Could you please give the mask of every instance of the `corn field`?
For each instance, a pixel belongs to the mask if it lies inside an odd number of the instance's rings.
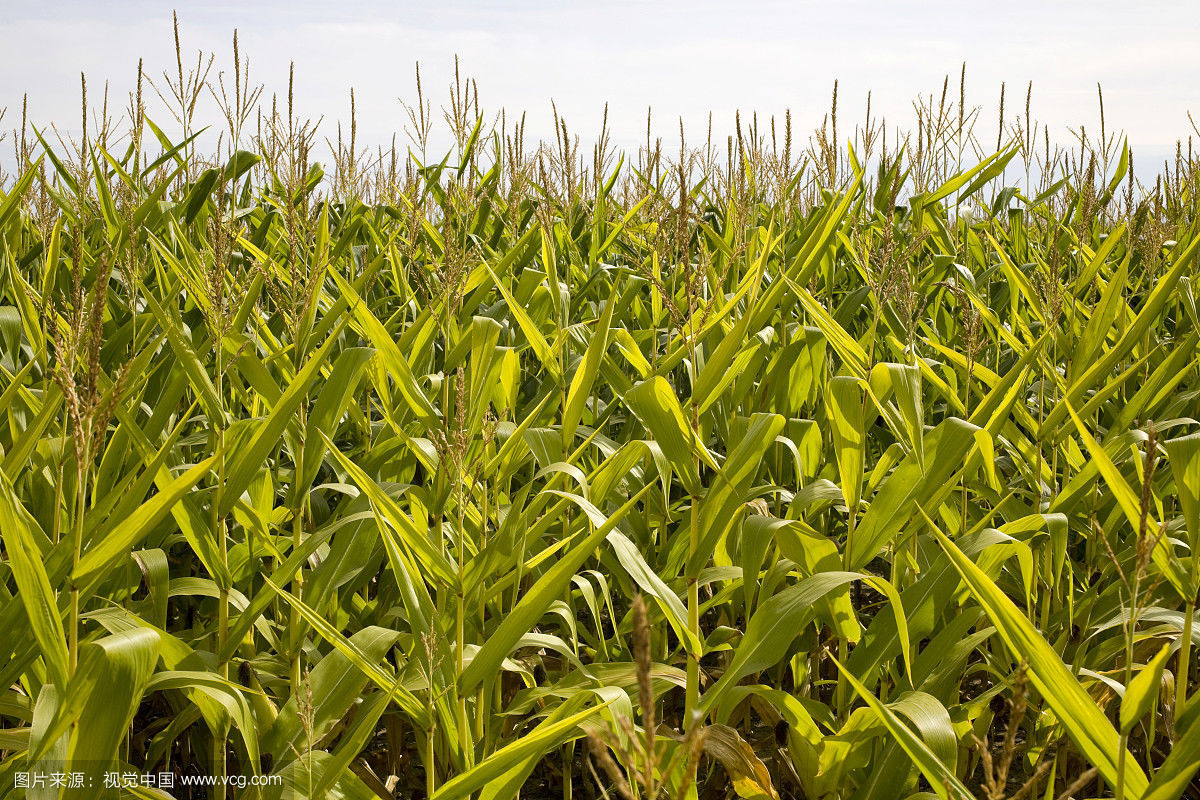
[[[553,140],[529,142],[522,122],[483,112],[473,82],[457,79],[440,114],[420,92],[406,147],[363,148],[352,121],[329,141],[286,100],[265,101],[235,55],[235,82],[217,87],[201,64],[155,83],[176,118],[161,126],[146,115],[141,76],[120,127],[92,100],[74,137],[22,120],[5,144],[18,154],[0,197],[0,795],[31,798],[154,797],[714,800],[718,798],[1195,798],[1200,749],[1195,613],[1200,584],[1199,161],[1185,142],[1152,186],[1133,179],[1132,151],[1104,127],[1061,148],[1025,113],[987,124],[961,93],[919,100],[911,130],[870,118],[839,135],[837,102],[811,137],[794,132],[792,119],[738,118],[731,136],[616,149],[604,130],[589,153],[557,115]],[[23,785],[20,777],[37,771],[207,774],[240,789]],[[211,87],[224,113],[220,141],[206,150],[193,109]],[[435,116],[450,145],[435,151]]]

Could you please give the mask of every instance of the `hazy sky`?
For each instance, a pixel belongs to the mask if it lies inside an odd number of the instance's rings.
[[[681,115],[690,131],[702,139],[709,110],[718,134],[731,132],[735,109],[777,114],[790,107],[803,138],[822,121],[834,78],[840,79],[839,116],[844,126],[861,120],[868,88],[873,91],[873,111],[908,125],[917,93],[938,92],[947,73],[955,96],[960,65],[967,61],[967,102],[985,107],[979,129],[994,138],[1000,81],[1008,81],[1008,110],[1023,110],[1026,82],[1033,80],[1033,113],[1066,142],[1068,126],[1099,129],[1096,81],[1103,83],[1108,128],[1123,128],[1140,151],[1160,158],[1191,131],[1187,110],[1200,118],[1200,18],[1191,2],[887,2],[588,2],[319,2],[307,0],[222,2],[178,3],[185,53],[216,51],[216,70],[231,70],[230,38],[236,26],[255,81],[266,83],[266,94],[285,92],[289,60],[296,62],[297,106],[306,115],[345,118],[350,86],[357,91],[360,141],[387,141],[405,120],[397,98],[414,99],[413,62],[421,61],[425,90],[442,100],[458,53],[465,73],[477,79],[485,106],[529,110],[529,130],[537,136],[549,133],[551,97],[574,130],[589,138],[598,127],[605,101],[619,142],[630,145],[644,138],[647,106],[653,105],[656,134],[674,139]],[[28,92],[31,119],[77,127],[79,71],[86,71],[94,100],[106,81],[122,104],[131,88],[139,55],[153,76],[174,65],[170,3],[130,0],[83,2],[0,0],[0,107],[8,106],[5,129],[19,119],[22,93]]]

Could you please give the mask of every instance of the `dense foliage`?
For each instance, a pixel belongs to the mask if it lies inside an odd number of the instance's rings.
[[[904,140],[868,120],[848,150],[823,128],[803,153],[787,127],[741,125],[728,142],[666,155],[660,142],[620,158],[602,141],[587,160],[562,122],[560,140],[529,148],[519,127],[491,125],[460,86],[445,113],[455,142],[445,160],[425,159],[430,127],[424,100],[414,109],[415,147],[371,157],[338,140],[327,172],[315,163],[316,128],[283,114],[265,114],[247,135],[257,95],[240,90],[229,106],[225,154],[210,164],[197,150],[180,69],[183,139],[175,142],[134,105],[122,139],[105,126],[70,142],[27,127],[0,206],[0,776],[14,796],[55,796],[14,788],[16,773],[54,764],[233,776],[282,775],[284,786],[239,790],[238,797],[678,797],[891,798],[913,796],[1180,798],[1189,787],[1200,746],[1193,621],[1200,578],[1196,161],[1183,156],[1149,189],[1131,180],[1129,152],[1109,137],[1046,153],[1026,123],[1002,128],[998,154],[980,158],[969,109],[930,102]]]

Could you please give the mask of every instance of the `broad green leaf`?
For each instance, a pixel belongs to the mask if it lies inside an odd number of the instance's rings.
[[[338,423],[357,388],[374,353],[371,348],[349,348],[339,353],[333,363],[332,369],[308,416],[304,445],[303,460],[304,472],[298,483],[306,487],[312,485],[320,467],[324,449],[324,437],[333,437]]]
[[[349,304],[350,311],[362,332],[378,352],[379,357],[413,413],[426,424],[432,425],[436,423],[438,415],[418,384],[406,357],[397,344],[393,336],[371,312],[365,302],[348,282],[334,271],[329,270],[342,296]]]
[[[297,409],[308,395],[338,338],[336,330],[308,359],[304,365],[296,374],[266,417],[257,423],[244,441],[240,441],[228,462],[221,505],[218,511],[228,514],[268,459],[268,455],[278,446],[284,431],[291,422]]]
[[[562,437],[564,442],[571,446],[589,396],[592,390],[608,345],[610,328],[617,299],[615,292],[608,299],[597,323],[583,360],[573,375],[567,394],[562,420]]]
[[[951,478],[964,464],[967,455],[975,445],[976,427],[952,416],[925,434],[925,466],[924,470],[915,453],[910,453],[883,482],[856,529],[850,547],[848,563],[851,569],[862,567],[893,539],[913,517],[918,505],[935,506],[952,489]]]
[[[1070,363],[1077,368],[1085,368],[1090,363],[1109,334],[1118,313],[1123,306],[1128,274],[1128,257],[1125,258],[1110,279],[1079,340]]]
[[[709,711],[717,705],[725,692],[747,675],[767,669],[782,660],[796,638],[812,619],[817,601],[854,580],[862,580],[890,597],[893,612],[901,635],[903,652],[909,651],[907,621],[894,588],[880,578],[860,573],[829,571],[806,577],[762,602],[746,624],[745,631],[730,663],[721,677],[701,698],[701,711]]]
[[[1125,693],[1121,701],[1119,719],[1121,733],[1126,734],[1157,705],[1163,672],[1170,650],[1169,645],[1164,645],[1154,657],[1143,667],[1137,673],[1125,688]]]
[[[847,506],[853,513],[857,513],[862,487],[864,465],[865,429],[864,404],[866,400],[863,382],[857,378],[845,376],[833,377],[827,387],[826,407],[830,420],[830,428],[839,474],[841,490]]]
[[[623,399],[660,446],[689,493],[696,495],[702,492],[698,464],[703,463],[713,468],[717,468],[706,448],[698,441],[678,399],[668,382],[660,376],[655,376],[634,386]]]
[[[763,462],[763,458],[769,446],[776,441],[785,424],[783,417],[776,414],[753,414],[745,432],[726,460],[712,485],[699,503],[699,539],[695,550],[687,565],[686,573],[690,577],[698,576],[734,523],[739,513],[743,513],[750,484]]]
[[[421,703],[412,693],[398,686],[396,676],[391,674],[360,648],[358,644],[345,636],[319,614],[296,596],[276,585],[269,579],[265,579],[266,583],[291,606],[296,609],[311,626],[345,658],[345,662],[352,666],[383,691],[394,692],[396,700],[410,717],[419,725],[428,725],[429,721]],[[284,731],[287,736],[291,731]],[[369,640],[375,638],[368,635]]]
[[[1132,528],[1135,532],[1139,531],[1141,524],[1140,498],[1127,483],[1104,449],[1092,436],[1067,400],[1065,405],[1088,451]],[[1151,551],[1153,560],[1168,581],[1182,596],[1187,595],[1184,588],[1185,578],[1170,559],[1165,542],[1159,538]],[[1154,510],[1147,508],[1148,537],[1157,537],[1159,526]]]
[[[1066,732],[1084,757],[1097,768],[1108,783],[1114,787],[1117,781],[1120,737],[1107,718],[1058,655],[1033,624],[1008,597],[927,518],[930,528],[971,592],[984,609],[1011,651],[1027,662],[1031,682],[1045,702],[1055,713]],[[1126,757],[1124,783],[1131,797],[1141,797],[1147,786],[1147,779],[1134,758]]]
[[[1185,529],[1189,537],[1193,566],[1193,575],[1200,574],[1200,569],[1195,565],[1200,565],[1200,433],[1167,440],[1163,445],[1168,457],[1180,506],[1183,513]]]
[[[888,732],[909,756],[924,776],[936,788],[938,797],[956,800],[972,800],[973,794],[956,776],[953,767],[944,763],[921,738],[915,734],[885,705],[847,669],[834,659],[840,671],[861,698],[884,725]]]
[[[506,778],[511,770],[526,765],[531,769],[530,757],[537,758],[568,740],[582,735],[579,725],[593,716],[610,703],[612,699],[577,711],[587,697],[581,694],[562,704],[539,725],[491,755],[469,770],[457,775],[437,790],[432,800],[457,800],[471,796],[475,792],[495,784],[506,784],[507,791],[501,793],[489,788],[484,795],[492,800],[509,800],[517,797],[520,786],[513,786]]]
[[[25,608],[31,630],[47,666],[51,680],[57,687],[66,687],[68,682],[68,654],[64,630],[55,595],[43,564],[44,555],[35,540],[29,526],[32,520],[14,493],[7,476],[0,473],[0,516],[4,521],[0,528],[10,567],[17,586],[17,593]]]
[[[311,709],[302,711],[299,705],[300,698],[293,696],[284,704],[270,729],[263,732],[263,747],[273,753],[276,765],[286,763],[299,754],[303,757],[304,738],[311,735],[313,741],[319,741],[336,725],[355,704],[369,681],[368,675],[356,669],[350,659],[340,650],[335,649],[320,660],[310,671],[307,677],[308,690],[312,692],[313,702]],[[348,637],[348,641],[370,664],[385,661],[386,656],[401,634],[375,626],[367,626]],[[302,713],[310,714],[309,718],[302,718]]]
[[[544,368],[549,372],[555,381],[561,383],[562,379],[560,365],[549,344],[539,330],[537,325],[492,269],[484,264],[488,272],[507,303],[509,312],[517,322],[527,341]]]
[[[166,485],[108,532],[106,536],[86,553],[73,571],[71,578],[77,585],[88,587],[87,592],[108,574],[113,565],[127,558],[130,551],[137,547],[153,526],[157,525],[172,509],[175,504],[209,474],[218,457],[219,453],[195,465]]]
[[[546,612],[554,600],[560,597],[574,575],[596,547],[638,503],[654,484],[647,484],[609,517],[606,522],[584,537],[554,563],[521,598],[513,610],[507,614],[466,667],[459,680],[459,691],[464,695],[471,693],[489,676],[494,676],[518,640],[529,631]]]
[[[249,769],[257,775],[259,768],[259,733],[257,723],[252,712],[250,703],[243,694],[243,690],[235,684],[212,673],[186,670],[182,671],[165,671],[154,674],[145,687],[146,693],[175,689],[203,693],[218,703],[226,712],[242,736],[250,762]]]

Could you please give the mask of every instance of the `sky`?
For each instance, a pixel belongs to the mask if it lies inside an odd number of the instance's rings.
[[[462,2],[313,2],[309,0],[218,2],[178,3],[183,51],[194,61],[197,50],[216,53],[215,71],[232,72],[231,36],[235,27],[254,82],[285,96],[289,63],[295,62],[297,110],[306,116],[347,120],[350,88],[356,89],[359,142],[386,143],[407,121],[398,99],[415,100],[414,64],[420,62],[424,87],[437,106],[445,97],[458,54],[463,74],[476,79],[485,108],[528,111],[528,133],[541,137],[552,133],[551,99],[574,131],[589,139],[598,131],[606,102],[616,143],[632,147],[645,138],[647,108],[652,106],[654,135],[676,142],[681,118],[690,135],[703,140],[710,111],[718,141],[732,131],[735,111],[766,116],[791,108],[798,132],[811,133],[828,110],[833,82],[838,79],[841,126],[863,120],[868,89],[872,92],[872,114],[910,125],[917,95],[939,94],[946,74],[956,97],[959,71],[965,60],[967,104],[982,106],[979,130],[994,137],[1001,82],[1007,82],[1009,112],[1023,111],[1026,86],[1033,81],[1032,111],[1060,142],[1070,142],[1069,128],[1099,130],[1098,81],[1103,85],[1107,129],[1126,131],[1136,152],[1155,160],[1173,152],[1175,140],[1194,133],[1186,112],[1200,118],[1200,19],[1190,2],[1026,2],[722,2]],[[27,93],[31,121],[78,129],[80,71],[86,72],[93,103],[108,81],[112,106],[125,103],[141,56],[151,77],[175,66],[170,3],[148,0],[0,0],[0,108],[9,108],[0,129],[19,122],[22,96]],[[206,97],[199,113],[216,123],[216,107]],[[153,118],[170,128],[170,116],[151,107]],[[328,122],[321,133],[337,135]]]

